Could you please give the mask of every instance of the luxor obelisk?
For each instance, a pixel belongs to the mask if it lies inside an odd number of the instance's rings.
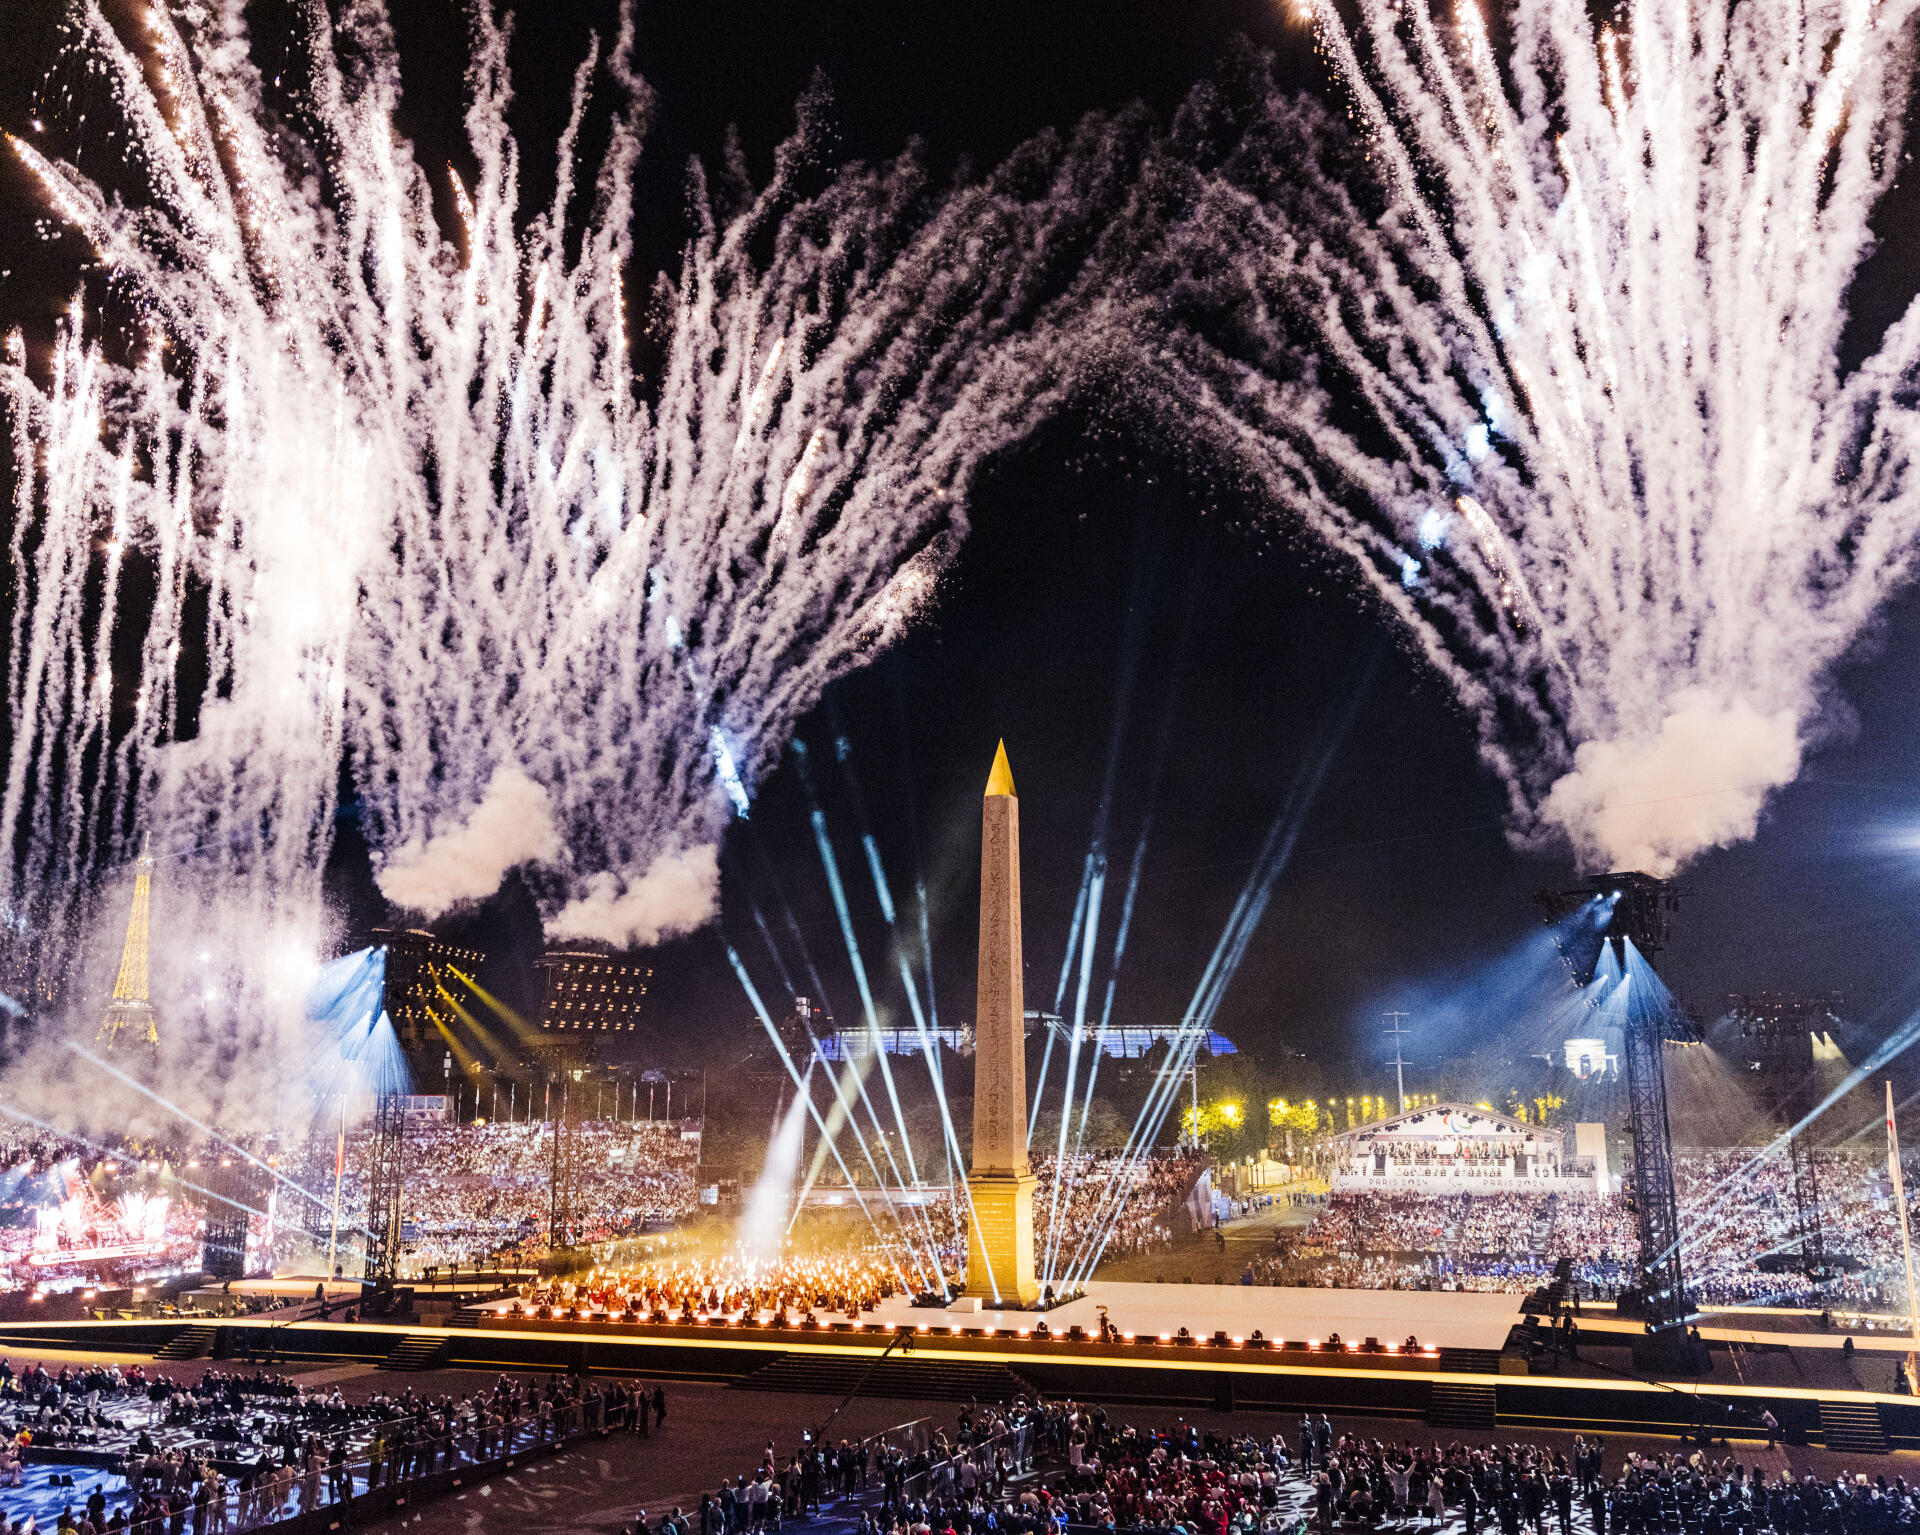
[[[973,1211],[968,1240],[967,1294],[991,1304],[1030,1306],[1040,1297],[1034,1258],[1033,1208],[1036,1186],[1027,1153],[1018,803],[1003,742],[997,750],[983,800],[972,1164],[967,1178]]]

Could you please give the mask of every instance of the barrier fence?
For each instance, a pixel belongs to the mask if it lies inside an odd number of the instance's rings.
[[[554,1410],[498,1422],[464,1424],[443,1435],[422,1435],[420,1417],[383,1420],[373,1453],[335,1464],[315,1455],[297,1465],[263,1465],[259,1470],[163,1489],[146,1469],[154,1457],[130,1456],[125,1471],[127,1487],[107,1496],[109,1515],[117,1507],[127,1515],[129,1535],[166,1535],[184,1522],[193,1535],[229,1535],[303,1521],[314,1515],[336,1515],[371,1501],[379,1507],[359,1510],[370,1516],[407,1502],[414,1492],[442,1489],[511,1464],[515,1458],[628,1426],[631,1407],[611,1408],[604,1393],[555,1403]]]

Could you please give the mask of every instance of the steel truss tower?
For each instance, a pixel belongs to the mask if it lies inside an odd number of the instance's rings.
[[[1739,1038],[1727,1042],[1739,1046],[1742,1063],[1757,1077],[1761,1097],[1778,1120],[1781,1133],[1786,1136],[1801,1272],[1815,1282],[1831,1278],[1824,1238],[1815,1154],[1811,1136],[1794,1134],[1795,1126],[1816,1107],[1820,1095],[1814,1071],[1812,1040],[1837,1023],[1838,996],[1807,996],[1763,991],[1754,995],[1729,997],[1729,1016],[1739,1023]]]
[[[397,1277],[401,1243],[404,1151],[404,1099],[398,1094],[382,1093],[376,1098],[370,1151],[368,1233],[365,1279],[379,1289],[390,1288]]]
[[[1793,1177],[1793,1191],[1800,1242],[1803,1275],[1810,1280],[1819,1281],[1832,1277],[1827,1262],[1814,1151],[1810,1136],[1794,1135],[1789,1137],[1788,1148]]]
[[[1664,1069],[1664,1044],[1676,1021],[1671,1007],[1629,992],[1622,1026],[1633,1162],[1638,1252],[1638,1285],[1647,1335],[1635,1341],[1635,1364],[1666,1369],[1704,1369],[1706,1363],[1690,1345],[1687,1327],[1691,1312],[1681,1258],[1671,1136]],[[1635,871],[1592,876],[1581,890],[1541,893],[1551,919],[1560,920],[1597,898],[1609,912],[1591,956],[1567,954],[1578,984],[1590,984],[1602,946],[1611,948],[1623,974],[1627,968],[1629,943],[1649,965],[1666,943],[1679,894],[1668,882]]]
[[[214,1279],[229,1280],[245,1278],[247,1237],[251,1210],[266,1202],[265,1180],[249,1165],[228,1160],[210,1170],[206,1177],[205,1231],[203,1241],[202,1264],[204,1272]]]
[[[553,1135],[550,1192],[549,1244],[554,1250],[570,1247],[578,1235],[575,1228],[581,1205],[579,1186],[580,1176],[579,1111],[572,1101],[571,1088],[575,1085],[569,1072],[561,1072],[560,1081],[561,1091],[552,1122]]]

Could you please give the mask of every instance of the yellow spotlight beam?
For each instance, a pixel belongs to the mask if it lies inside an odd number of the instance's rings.
[[[436,1011],[428,1007],[425,1012],[446,1042],[461,1072],[468,1072],[478,1065],[477,1059],[472,1053],[455,1035]]]
[[[476,1038],[484,1049],[497,1058],[504,1058],[509,1052],[503,1049],[500,1040],[474,1017],[447,988],[436,983],[436,991]]]
[[[493,995],[455,966],[447,965],[447,970],[479,998],[482,1003],[505,1023],[524,1044],[536,1043],[541,1037],[540,1032],[515,1010]]]

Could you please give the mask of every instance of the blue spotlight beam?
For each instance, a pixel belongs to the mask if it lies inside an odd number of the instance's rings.
[[[730,944],[725,947],[729,961],[754,1010],[797,1090],[802,1088],[803,1079],[735,949]],[[885,1241],[886,1233],[865,1202],[837,1146],[833,1146],[832,1153],[859,1209]],[[817,1107],[808,1092],[806,1099],[809,1112],[823,1138],[832,1143]],[[887,1258],[903,1288],[908,1288],[908,1281],[890,1252]],[[920,1267],[919,1256],[911,1241],[907,1241],[903,1232],[901,1236],[916,1267]]]
[[[810,802],[810,819],[865,1016],[872,1047],[875,1051],[907,1164],[908,1176],[903,1178],[885,1133],[881,1134],[882,1147],[901,1187],[918,1186],[920,1181],[898,1091],[887,1056],[868,977],[852,922],[844,884],[824,815],[814,790],[804,742],[794,741],[793,749],[803,786]],[[937,1252],[937,1241],[923,1206],[916,1207],[930,1247]]]
[[[931,1026],[937,1038],[939,1025],[930,929],[930,915],[926,876],[926,864],[915,797],[911,790],[900,799],[906,813],[914,869],[918,925],[921,951],[919,956],[926,985],[926,1007]],[[912,734],[907,715],[905,691],[901,683],[900,666],[896,664],[888,668],[899,733],[899,744],[905,768],[904,781],[911,786],[918,781],[913,765]]]
[[[1700,1225],[1681,1234],[1680,1245],[1687,1250],[1715,1237],[1727,1222],[1721,1214],[1732,1191],[1749,1183],[1753,1174],[1770,1160],[1784,1153],[1790,1141],[1811,1127],[1816,1120],[1848,1094],[1920,1041],[1920,1011],[1915,1012],[1861,1065],[1855,1068],[1800,1120],[1755,1154],[1747,1164],[1730,1174],[1706,1194]],[[1877,1122],[1869,1128],[1882,1128]]]
[[[835,1098],[834,1115],[827,1120],[828,1134],[817,1143],[789,1223],[789,1229],[797,1221],[805,1198],[813,1188],[842,1127],[850,1124],[870,1167],[874,1172],[877,1186],[885,1187],[841,1083],[836,1080],[834,1064],[829,1061],[819,1040],[810,1034],[809,1077],[815,1064],[819,1065]],[[864,1057],[850,1056],[841,1063],[848,1078],[857,1078]]]
[[[1064,1285],[1068,1291],[1079,1289],[1094,1272],[1136,1184],[1142,1167],[1161,1131],[1185,1073],[1194,1058],[1205,1031],[1185,1028],[1171,1040],[1169,1052],[1137,1115],[1117,1169],[1096,1207],[1095,1219],[1083,1236],[1065,1270]]]
[[[877,899],[894,940],[893,947],[904,991],[941,1117],[944,1142],[954,1165],[964,1170],[965,1161],[944,1089],[944,1076],[940,1065],[936,1038],[930,1034],[905,946],[899,941],[895,906],[877,842],[868,827],[858,779],[853,767],[851,743],[843,733],[836,737],[836,752],[862,833],[862,843]],[[970,1216],[976,1220],[970,1185],[961,1180]],[[988,1273],[996,1304],[1000,1301],[996,1278]],[[922,887],[922,917],[924,922],[924,891]]]
[[[1086,1017],[1086,1010],[1106,877],[1103,827],[1097,834],[1102,839],[1089,855],[1089,881],[1087,891],[1087,918],[1084,926],[1076,997],[1066,1061],[1060,1121],[1057,1137],[1055,1170],[1050,1199],[1048,1242],[1043,1263],[1043,1283],[1052,1283],[1058,1247],[1058,1211],[1064,1184],[1068,1183],[1066,1155],[1078,1082],[1078,1069]],[[1100,818],[1104,822],[1104,806]]]
[[[1063,1004],[1074,955],[1078,948],[1087,905],[1090,869],[1083,868],[1082,880],[1077,894],[1052,1010],[1057,1016]],[[1049,1027],[1045,1032],[1042,1063],[1033,1088],[1027,1130],[1029,1147],[1049,1073],[1055,1042],[1053,1031]]]
[[[782,986],[790,1000],[799,995],[764,914],[758,902],[749,895],[749,904],[751,915],[768,954],[780,975]]]
[[[1154,531],[1151,499],[1143,497],[1136,525],[1128,594],[1114,690],[1113,708],[1101,787],[1081,883],[1085,919],[1079,947],[1080,957],[1073,1027],[1070,1037],[1053,1194],[1056,1207],[1061,1190],[1067,1138],[1073,1117],[1078,1060],[1083,1035],[1108,868],[1108,835],[1123,746],[1126,738],[1158,563],[1150,557]],[[1080,1115],[1082,1131],[1091,1102],[1092,1074],[1098,1063],[1097,1052],[1086,1085],[1087,1103]],[[1167,734],[1164,720],[1156,760],[1156,778],[1163,757]],[[1050,1280],[1056,1251],[1051,1240],[1044,1267]],[[1037,1115],[1042,1081],[1036,1088],[1029,1132]],[[1070,963],[1075,945],[1070,937],[1066,956]]]
[[[837,1124],[852,1128],[854,1138],[874,1177],[876,1186],[892,1218],[903,1227],[902,1241],[906,1241],[909,1253],[924,1279],[927,1272],[927,1260],[904,1234],[905,1227],[891,1193],[860,1127],[857,1115],[840,1082],[827,1062],[821,1044],[809,1024],[805,1025],[812,1052],[808,1067],[810,1073],[814,1059],[822,1062],[829,1085],[834,1091],[840,1117]],[[727,950],[730,961],[757,1014],[769,1032],[785,1065],[799,1087],[801,1082],[794,1065],[769,1016],[736,951],[728,944]],[[818,1145],[832,1153],[851,1189],[855,1182],[837,1147],[837,1129],[821,1118],[808,1092],[810,1111],[822,1135]],[[867,1103],[870,1117],[873,1113],[871,1102],[865,1097],[864,1074],[859,1073],[855,1063],[848,1062],[849,1070],[862,1099]],[[936,1246],[931,1251],[931,1268],[937,1279],[941,1274]],[[819,1154],[817,1149],[815,1163],[809,1175],[807,1189],[811,1188],[818,1171]],[[855,1190],[855,1198],[870,1221],[874,1219]],[[797,1216],[799,1206],[797,1201],[795,1211]],[[897,1165],[894,1172],[898,1179]]]
[[[1169,1050],[1168,1065],[1180,1054],[1190,1060],[1210,1031],[1217,1012],[1270,903],[1274,889],[1288,865],[1318,793],[1353,724],[1379,665],[1378,651],[1366,664],[1341,711],[1322,728],[1317,745],[1292,782],[1206,967],[1181,1025],[1182,1051]],[[1083,1261],[1069,1266],[1069,1278],[1080,1281],[1096,1267],[1146,1150],[1156,1138],[1177,1086],[1177,1074],[1169,1080],[1162,1074],[1136,1122],[1136,1138],[1148,1108],[1159,1100],[1151,1134],[1122,1156],[1126,1176],[1114,1178],[1108,1190],[1121,1189],[1097,1242]]]

